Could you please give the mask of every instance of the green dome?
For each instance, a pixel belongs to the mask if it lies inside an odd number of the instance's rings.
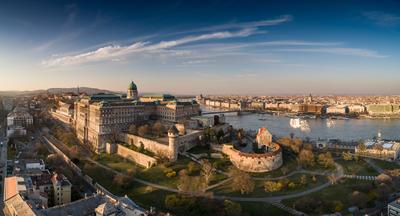
[[[137,88],[136,84],[132,81],[129,86],[128,89],[129,90],[137,90]]]

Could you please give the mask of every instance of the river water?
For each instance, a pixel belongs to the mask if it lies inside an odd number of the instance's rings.
[[[314,119],[306,119],[310,129],[308,132],[302,131],[300,129],[292,128],[289,123],[290,121],[290,117],[265,114],[246,114],[239,116],[229,113],[225,115],[226,122],[231,124],[235,128],[242,128],[246,130],[257,130],[261,127],[265,127],[274,135],[279,137],[288,136],[292,133],[298,137],[314,139],[340,139],[344,141],[356,141],[362,139],[369,139],[377,136],[380,132],[382,139],[400,140],[400,119],[358,119],[338,120],[334,120],[334,124],[329,126],[327,123],[328,119],[322,119],[318,118]],[[202,110],[206,111],[210,111],[210,109],[202,107]]]

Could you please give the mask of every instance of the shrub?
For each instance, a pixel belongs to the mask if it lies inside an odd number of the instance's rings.
[[[166,173],[166,177],[171,178],[176,176],[176,172],[174,171]]]

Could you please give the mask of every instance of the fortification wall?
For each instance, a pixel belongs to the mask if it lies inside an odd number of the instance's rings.
[[[116,147],[116,154],[117,154],[122,157],[132,161],[147,168],[152,167],[152,166],[157,164],[157,160],[156,159],[152,157],[130,149],[119,144],[117,144]]]
[[[169,155],[169,150],[168,143],[162,143],[149,139],[138,136],[131,134],[123,133],[121,136],[123,142],[128,144],[130,145],[134,145],[138,147],[140,147],[142,144],[145,149],[155,153],[158,154],[159,154]]]
[[[282,155],[282,151],[279,145],[275,143],[272,144],[279,146],[274,147],[275,151],[260,154],[256,153],[245,153],[238,150],[234,149],[232,145],[223,145],[222,150],[223,153],[229,156],[231,162],[239,169],[248,172],[266,172],[271,171],[277,169],[282,166],[283,162]]]

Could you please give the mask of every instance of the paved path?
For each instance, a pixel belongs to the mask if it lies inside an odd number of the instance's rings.
[[[279,180],[284,179],[297,174],[304,174],[317,175],[326,176],[330,175],[330,172],[321,172],[305,170],[295,170],[286,175],[277,177],[252,177],[252,179],[257,180]]]
[[[384,173],[384,169],[383,169],[377,165],[376,166],[375,162],[368,158],[364,158],[365,163],[366,162],[379,173],[381,174]]]

